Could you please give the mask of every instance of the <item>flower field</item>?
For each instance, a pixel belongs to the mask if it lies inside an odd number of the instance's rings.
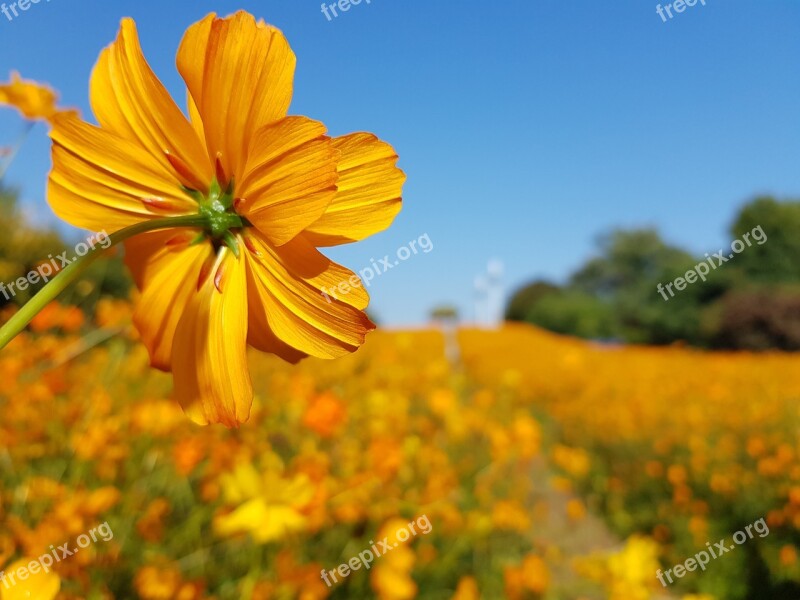
[[[256,352],[249,356],[256,396],[250,421],[237,429],[193,425],[171,399],[172,379],[150,369],[147,353],[131,327],[128,304],[103,301],[94,325],[55,304],[38,316],[32,331],[14,340],[0,360],[0,569],[9,572],[66,544],[79,551],[11,586],[0,585],[0,598],[287,599],[357,598],[402,599],[691,599],[788,598],[800,576],[796,547],[800,518],[800,447],[797,440],[800,357],[777,354],[704,354],[691,350],[599,347],[518,325],[498,331],[461,331],[461,364],[446,361],[444,337],[437,331],[375,332],[359,352],[335,361],[308,359],[295,366]],[[763,516],[771,531],[664,590],[654,575]],[[393,549],[328,586],[321,577],[386,538]],[[431,526],[404,541],[393,532],[423,516]],[[113,534],[84,545],[75,541],[104,523]]]

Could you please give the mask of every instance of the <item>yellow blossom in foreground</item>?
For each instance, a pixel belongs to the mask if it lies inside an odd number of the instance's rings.
[[[5,578],[0,581],[0,600],[53,600],[59,592],[60,586],[60,578],[53,571],[46,573],[40,569],[36,574],[29,571],[26,579],[22,580],[15,575],[20,568],[28,568],[33,559],[25,558],[8,565],[4,570]]]

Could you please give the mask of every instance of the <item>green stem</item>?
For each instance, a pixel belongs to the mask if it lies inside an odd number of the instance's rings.
[[[207,216],[197,214],[185,216],[161,218],[142,222],[113,233],[109,237],[111,243],[104,246],[96,245],[85,255],[76,259],[62,270],[0,328],[0,351],[22,331],[43,308],[52,301],[67,287],[82,275],[91,264],[107,249],[134,236],[147,232],[162,229],[181,227],[209,227],[209,220]]]

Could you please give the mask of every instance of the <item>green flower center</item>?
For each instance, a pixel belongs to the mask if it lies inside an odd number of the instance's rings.
[[[207,195],[197,190],[184,189],[199,205],[199,214],[205,217],[208,223],[202,239],[210,239],[215,246],[227,245],[238,258],[239,254],[239,245],[233,230],[241,229],[251,225],[248,221],[237,213],[234,208],[234,184],[232,180],[224,191],[216,178],[212,182]]]

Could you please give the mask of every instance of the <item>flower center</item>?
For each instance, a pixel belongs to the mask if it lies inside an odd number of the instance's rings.
[[[229,185],[227,190],[223,191],[215,178],[210,187],[208,195],[199,200],[200,213],[208,218],[210,224],[209,229],[212,237],[221,237],[225,232],[235,228],[240,228],[244,226],[244,220],[237,214],[233,208],[234,199],[233,194],[233,184]]]
[[[228,185],[224,191],[215,177],[206,195],[196,190],[185,189],[186,192],[198,202],[199,214],[208,219],[205,234],[217,248],[223,244],[230,248],[237,257],[239,256],[239,245],[233,230],[240,229],[250,225],[248,221],[237,213],[234,208],[233,180]]]

